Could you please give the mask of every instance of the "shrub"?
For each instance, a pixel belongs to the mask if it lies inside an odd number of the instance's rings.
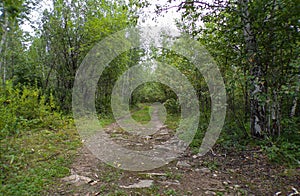
[[[36,87],[18,86],[14,87],[10,82],[3,86],[0,87],[0,140],[8,136],[19,134],[22,129],[22,131],[29,130],[39,128],[49,128],[59,127],[61,122],[61,116],[56,105],[52,96],[47,97],[42,94],[41,90]]]
[[[169,113],[178,113],[179,111],[179,105],[176,99],[172,98],[168,99],[164,102],[164,105]]]

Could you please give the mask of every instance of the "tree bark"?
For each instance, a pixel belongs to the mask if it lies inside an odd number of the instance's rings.
[[[296,112],[298,99],[299,90],[300,82],[300,67],[299,69],[298,78],[298,82],[295,93],[296,93],[296,94],[293,100],[293,104],[291,110],[290,117],[294,117]]]
[[[273,100],[271,114],[272,120],[271,118],[272,122],[270,129],[271,131],[271,135],[276,136],[274,135],[280,136],[281,128],[280,120],[281,116],[281,111],[278,96],[278,94],[276,90],[273,90]]]
[[[7,14],[5,14],[4,21],[4,25],[2,26],[3,34],[1,38],[0,47],[0,57],[1,55],[0,62],[0,70],[3,70],[2,81],[3,79],[3,85],[5,85],[6,79],[6,68],[4,67],[5,65],[3,63],[4,56],[3,52],[6,45],[7,39],[7,35],[8,31],[7,30],[9,22]]]
[[[250,73],[251,77],[250,84],[251,85],[250,89],[250,128],[252,136],[257,137],[262,137],[266,129],[266,112],[264,102],[263,104],[261,100],[261,96],[265,93],[265,86],[263,80],[263,75],[264,77],[262,66],[258,54],[258,50],[255,35],[252,27],[251,20],[248,7],[249,5],[249,0],[239,0],[241,8],[241,14],[243,26],[245,46],[246,46],[246,52],[250,66]]]

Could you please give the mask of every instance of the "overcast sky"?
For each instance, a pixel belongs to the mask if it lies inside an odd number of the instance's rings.
[[[37,8],[29,14],[30,21],[25,21],[25,22],[21,27],[23,30],[28,32],[33,35],[34,29],[30,26],[34,26],[37,27],[37,22],[40,20],[44,10],[47,9],[51,9],[52,1],[46,0],[41,0]]]
[[[143,9],[143,10],[148,17],[144,18],[146,19],[140,18],[139,23],[139,25],[144,26],[153,26],[157,25],[162,26],[170,26],[175,27],[175,23],[174,20],[180,18],[180,13],[176,12],[176,9],[172,9],[167,12],[165,12],[161,15],[157,16],[157,15],[155,12],[156,6],[154,5],[159,4],[163,5],[167,3],[167,0],[151,0],[152,5],[148,7]],[[155,21],[154,21],[151,19],[155,17]]]
[[[155,12],[155,4],[159,4],[157,3],[163,4],[167,3],[167,0],[151,0],[152,5],[148,7],[143,9],[144,15],[145,17],[139,19],[138,24],[141,26],[156,26],[154,25],[163,26],[170,26],[175,29],[175,24],[174,20],[180,18],[180,14],[176,12],[176,9],[173,9],[165,13],[160,16],[157,16]],[[51,9],[52,1],[50,0],[42,0],[40,3],[40,7],[36,10],[31,13],[30,16],[30,21],[31,22],[27,21],[21,26],[23,30],[27,31],[28,32],[33,35],[34,33],[34,29],[30,26],[32,25],[36,27],[37,27],[36,22],[40,20],[43,12],[46,9]],[[156,17],[155,21],[151,20],[155,17]]]

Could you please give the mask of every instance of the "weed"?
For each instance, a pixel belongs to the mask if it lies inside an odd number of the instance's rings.
[[[216,162],[214,161],[205,161],[204,160],[203,165],[213,171],[213,170],[217,170],[220,165]]]
[[[169,196],[176,196],[177,195],[176,190],[172,189],[167,189],[169,190],[164,191],[164,195],[165,194]]]
[[[182,174],[178,173],[168,172],[166,172],[166,177],[169,179],[176,180],[180,180],[182,178]]]

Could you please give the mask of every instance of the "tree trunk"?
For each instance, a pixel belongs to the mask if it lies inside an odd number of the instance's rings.
[[[6,68],[3,66],[5,66],[3,62],[5,61],[3,61],[5,57],[3,53],[4,50],[7,42],[7,30],[9,22],[7,14],[5,14],[4,21],[5,21],[3,26],[2,27],[3,33],[0,44],[0,57],[1,55],[0,62],[0,71],[3,70],[3,74],[2,78],[3,82],[3,85],[5,85],[6,79]]]
[[[298,82],[295,93],[295,96],[293,100],[293,104],[291,110],[290,117],[294,117],[296,112],[298,99],[299,90],[300,82],[300,67],[299,69],[298,78]]]
[[[297,105],[298,99],[298,97],[296,96],[293,101],[293,105],[291,110],[290,117],[294,117],[296,112]],[[298,86],[296,93],[297,91],[297,95],[299,92],[299,88]]]
[[[278,98],[278,94],[277,94],[276,90],[273,90],[273,100],[271,114],[272,119],[271,130],[271,135],[276,136],[274,135],[280,136],[281,128],[280,120],[281,116],[280,114],[281,114],[280,106]]]
[[[244,118],[243,122],[246,123],[244,122],[248,122],[249,115],[248,112],[250,110],[249,103],[249,93],[248,89],[249,83],[247,75],[246,66],[244,69],[244,78],[246,78],[245,82],[244,97]]]
[[[258,55],[258,51],[255,36],[251,25],[250,16],[248,9],[249,0],[240,0],[242,22],[243,24],[244,37],[246,49],[246,53],[250,64],[250,73],[251,77],[250,84],[251,85],[250,90],[250,127],[252,136],[257,137],[262,137],[266,129],[266,112],[264,102],[263,104],[261,100],[261,96],[265,93],[265,86],[263,82],[263,72],[261,63]]]

